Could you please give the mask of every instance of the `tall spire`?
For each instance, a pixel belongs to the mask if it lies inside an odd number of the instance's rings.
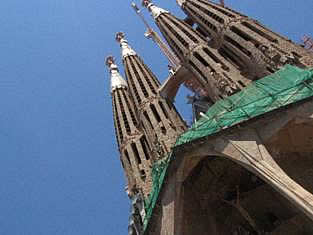
[[[125,48],[130,48],[130,46],[125,44],[125,35],[122,33],[118,33],[116,37],[122,48],[123,62],[127,78],[127,81],[135,104],[138,109],[139,120],[140,120],[143,128],[148,138],[152,150],[157,154],[159,158],[165,157],[171,150],[176,141],[176,139],[186,128],[184,121],[183,121],[173,105],[160,96],[158,91],[160,87],[160,83],[156,77],[149,68],[136,53],[129,53],[125,56]]]
[[[149,195],[151,188],[151,160],[154,158],[147,141],[146,137],[140,128],[136,110],[131,97],[128,91],[127,83],[119,73],[113,57],[108,56],[105,63],[109,69],[111,77],[111,89],[114,123],[117,140],[120,153],[120,157],[128,183],[128,190],[132,196],[138,190],[143,191],[144,195]]]
[[[273,32],[255,20],[249,18],[237,12],[210,1],[196,0],[176,0],[178,4],[191,20],[198,24],[202,31],[211,38],[211,45],[217,49],[221,49],[224,53],[232,56],[232,60],[240,66],[247,66],[248,72],[258,77],[265,75],[263,69],[267,68],[271,73],[286,64],[294,64],[298,66],[313,66],[313,59],[308,60],[308,52],[304,49],[287,39]],[[240,61],[245,62],[242,65]]]
[[[156,95],[160,84],[158,80],[147,66],[143,62],[137,54],[130,46],[125,38],[125,34],[119,31],[116,35],[116,41],[120,44],[123,61],[125,68],[125,72],[127,76],[130,89],[137,107],[140,107],[143,99],[153,95]]]
[[[221,98],[226,97],[244,88],[247,84],[251,82],[251,78],[246,77],[242,70],[241,72],[237,65],[230,60],[225,58],[219,51],[213,48],[209,47],[208,42],[202,35],[185,22],[177,18],[165,10],[156,17],[154,17],[156,23],[164,37],[172,49],[180,59],[185,67],[195,75],[201,84],[207,91],[211,100],[214,102]],[[152,14],[155,5],[149,0],[143,0],[142,3]]]

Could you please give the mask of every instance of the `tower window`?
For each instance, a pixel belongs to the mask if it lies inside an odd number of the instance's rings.
[[[146,174],[144,170],[140,170],[140,176],[143,181],[147,180],[146,179]]]
[[[123,161],[121,161],[123,169],[125,169],[125,166]]]
[[[114,94],[113,98],[115,118],[117,128],[117,132],[121,142],[122,142],[123,138],[123,134],[121,126],[119,117],[118,113],[117,106],[116,96]]]
[[[125,156],[130,166],[131,166],[131,163],[128,152],[127,151],[126,149],[124,152],[124,154]]]
[[[168,41],[171,46],[178,56],[182,56],[184,54],[180,47],[176,44],[176,43],[169,35],[166,29],[160,25],[161,32],[162,32],[164,36]]]
[[[243,68],[243,64],[244,64],[240,58],[241,57],[236,56],[227,46],[225,46],[221,48],[220,47],[219,51],[222,56],[233,65],[238,69],[242,69]]]
[[[161,130],[162,134],[166,135],[167,132],[165,127],[163,126],[162,125]]]
[[[139,69],[137,68],[138,64],[136,62],[136,66],[135,64],[131,59],[129,60],[134,74],[140,86],[141,90],[146,98],[147,96],[148,98],[148,93],[145,86],[144,85],[140,75],[138,72]]]
[[[130,134],[130,128],[129,124],[125,111],[123,103],[121,98],[121,94],[120,93],[124,91],[120,90],[117,90],[117,92],[119,104],[120,109],[124,124],[125,128],[128,134],[129,132]]]
[[[141,61],[139,62],[142,62],[137,64],[137,65],[143,76],[144,76],[145,80],[147,83],[149,87],[152,92],[152,93],[156,94],[156,90],[152,83],[151,82],[150,77],[149,77],[147,72],[145,68],[142,67],[143,62]],[[153,81],[153,77],[152,75],[152,79]]]
[[[248,34],[243,31],[242,31],[236,27],[232,26],[230,28],[232,32],[233,32],[242,38],[247,41],[253,41],[253,39]]]
[[[198,52],[194,52],[193,55],[206,67],[210,67],[206,60],[202,58],[202,57]]]
[[[148,160],[150,159],[149,152],[147,148],[148,148],[148,146],[147,141],[145,136],[144,135],[141,139],[140,137],[140,142],[145,155],[145,159]]]
[[[221,17],[215,14],[207,9],[200,5],[195,3],[191,3],[193,6],[197,8],[204,13],[209,16],[213,19],[221,24],[224,24],[224,19]]]
[[[242,87],[246,87],[246,85],[240,80],[238,80],[238,82]]]
[[[190,39],[195,43],[198,43],[199,42],[197,38],[193,35],[191,34],[195,31],[190,31],[190,26],[189,26],[184,22],[178,21],[177,19],[173,18],[169,18],[169,22],[170,21],[178,28]]]
[[[211,35],[209,32],[205,32],[204,29],[203,31],[201,27],[198,26],[194,29],[201,34],[204,38],[208,38],[209,37],[210,39]]]
[[[137,88],[135,84],[133,79],[134,79],[131,72],[130,71],[128,66],[125,66],[125,69],[128,80],[130,82],[133,93],[135,97],[134,97],[139,104],[141,103],[141,99],[137,90]],[[125,64],[127,64],[128,59],[129,61],[129,56],[128,58],[127,56]]]
[[[150,128],[154,128],[153,127],[152,123],[146,111],[144,111],[143,114],[145,118],[148,122],[150,126]]]
[[[237,48],[245,54],[250,57],[251,56],[251,52],[246,49],[237,42],[231,38],[225,35],[224,38],[227,42],[231,44]]]
[[[194,10],[190,8],[188,8],[189,14],[193,15],[195,18],[199,18],[201,23],[207,26],[212,30],[215,32],[217,32],[217,27],[211,23],[201,15],[200,15]]]
[[[275,39],[266,33],[254,26],[247,22],[242,22],[242,26],[243,25],[256,33],[272,42],[277,43],[279,42],[277,41],[279,40]]]
[[[166,118],[169,119],[169,117],[167,111],[164,106],[162,102],[160,101],[158,102]]]
[[[150,104],[150,108],[152,111],[157,121],[157,122],[161,122],[161,119],[158,112],[155,107],[154,104]]]
[[[174,107],[171,102],[170,102],[167,100],[165,100],[167,105],[170,110],[172,110],[173,106]],[[176,111],[176,110],[175,109],[175,111]]]
[[[135,158],[138,164],[141,164],[141,161],[139,153],[137,147],[135,143],[132,143],[131,146],[133,152],[135,156]]]
[[[167,25],[167,26],[179,41],[185,48],[189,48],[189,43],[178,33],[176,33],[178,32],[174,30],[173,27],[168,24]]]
[[[199,1],[205,4],[210,6],[212,8],[224,14],[225,15],[226,15],[233,18],[236,16],[219,7],[212,5],[214,4],[210,4],[206,1],[200,0]]]
[[[123,94],[124,100],[125,100],[129,111],[131,116],[132,121],[135,127],[136,126],[137,126],[138,123],[131,105],[130,104],[127,95],[126,96],[125,92],[121,93]]]
[[[196,72],[199,74],[202,79],[203,82],[204,80],[207,84],[208,80],[206,76],[204,76],[204,75],[200,69],[190,60],[189,59],[189,63],[191,66],[195,71]]]

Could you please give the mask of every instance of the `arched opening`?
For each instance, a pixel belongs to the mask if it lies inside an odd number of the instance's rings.
[[[219,234],[283,234],[278,232],[283,231],[288,228],[295,232],[287,234],[307,234],[304,232],[312,232],[309,227],[313,228],[312,223],[301,213],[296,209],[284,198],[269,185],[257,176],[238,164],[228,159],[221,157],[208,156],[203,158],[189,172],[183,183],[182,188],[182,227],[183,234]]]

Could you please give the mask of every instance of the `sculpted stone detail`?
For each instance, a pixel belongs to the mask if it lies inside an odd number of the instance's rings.
[[[183,136],[187,140],[172,149],[177,139],[187,128],[185,122],[180,116],[172,103],[160,96],[163,87],[150,69],[128,43],[123,33],[117,33],[116,40],[120,43],[127,82],[121,76],[112,56],[108,57],[106,63],[110,70],[113,113],[116,134],[121,160],[127,180],[127,192],[132,202],[128,234],[140,235],[144,233],[149,235],[172,234],[235,234],[313,234],[313,172],[312,168],[313,136],[313,100],[301,91],[307,92],[310,88],[309,77],[301,82],[299,92],[292,88],[289,95],[285,93],[290,88],[283,88],[279,99],[265,89],[255,90],[251,97],[259,93],[260,99],[255,104],[249,100],[226,98],[245,88],[253,81],[273,73],[288,64],[303,68],[313,67],[313,54],[289,40],[273,32],[256,21],[233,10],[206,0],[175,0],[189,16],[184,20],[180,20],[167,11],[154,5],[150,0],[143,0],[143,4],[150,12],[157,25],[170,46],[180,60],[180,70],[170,67],[168,72],[178,80],[190,85],[199,84],[194,96],[188,96],[189,102],[193,107],[193,118],[194,124],[190,132]],[[205,113],[209,107],[221,99],[228,101],[223,110],[221,101],[216,107],[220,112]],[[153,172],[163,173],[159,181],[152,183],[152,167],[156,162],[161,163]],[[292,68],[290,74],[296,78],[296,72],[309,76],[310,72]],[[147,198],[152,198],[153,203],[149,203],[146,212],[145,203]],[[271,110],[257,113],[264,105]],[[291,100],[297,92],[303,99]],[[268,84],[260,81],[257,85],[268,88]],[[177,84],[165,87],[171,91]],[[277,74],[281,79],[290,76]],[[251,116],[254,107],[257,116]],[[232,110],[228,104],[239,109]],[[239,121],[229,120],[240,117]],[[170,76],[164,84],[172,80]],[[165,161],[169,155],[171,161]],[[280,103],[285,99],[286,104]],[[220,120],[226,123],[221,125]]]
[[[158,94],[158,89],[160,88],[160,84],[157,78],[138,55],[135,52],[122,57],[129,87],[130,92],[133,98],[137,108],[137,112],[141,126],[147,138],[150,148],[155,155],[155,159],[159,159],[166,157],[175,143],[177,137],[186,129],[186,125],[172,104],[168,102]],[[124,50],[132,50],[125,39],[125,35],[119,32],[117,37],[122,49],[122,55],[125,55]]]
[[[186,0],[179,4],[189,18],[199,25],[202,31],[211,38],[210,45],[215,48],[222,48],[237,57],[237,60],[243,60],[245,64],[249,66],[248,72],[253,76],[259,78],[265,75],[267,69],[271,72],[277,70],[286,64],[293,64],[302,67],[308,67],[312,66],[313,56],[309,56],[309,52],[303,48],[289,40],[273,32],[259,23],[258,21],[251,19],[235,11],[221,6],[210,1],[196,0]],[[257,71],[252,68],[257,64]],[[302,59],[304,57],[307,59]]]
[[[259,73],[260,70],[263,76],[266,74],[262,69],[254,64],[249,67],[241,59],[236,65],[236,60],[234,56],[228,53],[225,49],[220,51],[219,46],[215,45],[216,48],[209,46],[215,41],[208,41],[198,32],[185,22],[179,19],[167,12],[160,15],[155,21],[161,32],[169,45],[180,59],[185,67],[193,73],[197,80],[206,91],[210,99],[214,102],[233,93],[242,89],[247,84],[254,80],[255,76],[247,75],[249,71],[249,68],[254,68],[254,74]],[[219,34],[222,39],[224,30],[221,26]]]
[[[130,192],[133,192],[134,187],[139,187],[144,193],[144,195],[149,195],[151,188],[151,165],[150,160],[154,158],[152,153],[149,147],[144,133],[140,126],[135,106],[133,100],[130,96],[127,83],[120,74],[116,65],[113,57],[109,56],[106,60],[106,64],[109,68],[111,76],[111,88],[113,112],[114,123],[120,155],[120,159],[122,163],[127,180],[127,186]]]

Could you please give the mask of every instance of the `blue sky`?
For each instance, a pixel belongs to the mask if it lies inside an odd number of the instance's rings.
[[[108,73],[104,65],[104,57],[112,53],[120,64],[120,49],[114,38],[116,31],[124,31],[130,43],[163,82],[167,74],[167,62],[154,45],[143,37],[144,27],[130,7],[130,1],[120,0],[111,1],[105,0],[47,0],[43,1],[37,0],[20,1],[16,0],[1,0],[0,5],[0,234],[21,235],[51,235],[58,234],[75,235],[126,234],[129,211],[128,199],[124,191],[125,183],[115,139],[112,117]],[[313,0],[291,0],[277,1],[225,0],[227,4],[258,20],[297,42],[304,33],[312,34]],[[176,101],[178,108],[188,121],[191,117],[191,112],[185,102],[186,91],[182,91]],[[183,16],[173,0],[169,1],[154,0],[156,3],[170,10],[177,15]],[[147,19],[155,26],[146,12]]]

